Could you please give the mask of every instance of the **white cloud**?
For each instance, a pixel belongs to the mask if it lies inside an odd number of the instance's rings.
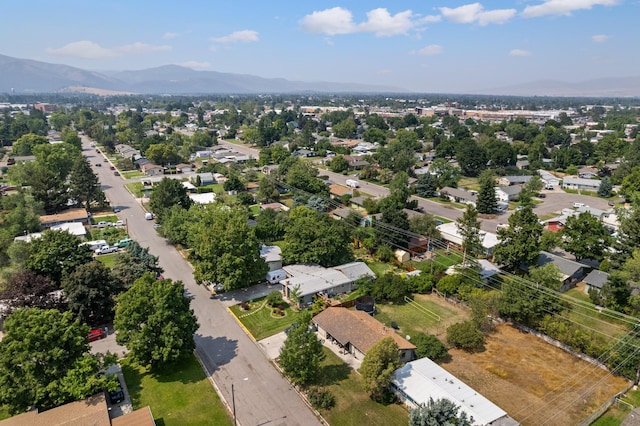
[[[179,33],[175,32],[167,32],[163,34],[162,38],[165,39],[173,39],[179,36]]]
[[[517,12],[515,9],[495,9],[497,10],[485,11],[478,14],[478,25],[485,26],[491,24],[503,24],[515,16]]]
[[[522,57],[527,57],[532,55],[533,54],[529,51],[521,49],[513,49],[509,52],[509,56]]]
[[[418,22],[417,16],[410,10],[403,11],[393,15],[385,8],[379,8],[371,10],[366,13],[367,20],[357,24],[353,20],[353,15],[350,10],[340,7],[334,7],[334,8],[317,11],[303,17],[299,22],[302,30],[311,33],[318,33],[330,35],[334,35],[358,33],[373,33],[378,37],[387,37],[398,35],[407,34],[409,30],[415,27]],[[430,17],[431,23],[436,18]]]
[[[481,12],[483,8],[480,3],[474,3],[472,4],[465,5],[455,8],[441,7],[440,10],[445,19],[457,23],[473,23],[477,19],[477,15]]]
[[[105,48],[94,42],[85,40],[70,43],[60,48],[46,48],[46,53],[53,55],[68,56],[86,59],[106,59],[129,55],[137,55],[157,51],[164,51],[171,50],[171,47],[166,45],[154,45],[138,42],[131,44],[113,48]]]
[[[378,37],[387,37],[397,35],[406,34],[414,25],[412,21],[412,11],[408,10],[392,15],[384,8],[377,8],[366,13],[367,17],[367,21],[357,25],[360,32],[373,32]]]
[[[429,45],[415,51],[411,51],[410,53],[413,54],[426,56],[429,55],[436,55],[442,53],[443,49],[443,47],[439,45]]]
[[[211,42],[218,44],[242,43],[257,42],[259,41],[258,32],[251,30],[244,30],[240,31],[237,31],[227,35],[226,36],[210,38]]]
[[[185,61],[187,62],[179,63],[178,65],[189,68],[197,70],[207,69],[211,68],[211,64],[210,63],[205,61],[201,62],[197,61]]]
[[[515,16],[517,12],[516,9],[505,9],[485,10],[481,3],[476,2],[471,4],[464,5],[456,8],[441,7],[439,9],[443,17],[451,22],[465,24],[476,23],[481,26],[485,26],[491,24],[503,24]]]
[[[423,17],[418,20],[419,23],[436,23],[441,21],[442,20],[442,16],[440,15],[428,15]]]
[[[569,16],[573,11],[580,10],[590,9],[594,6],[613,6],[618,4],[620,0],[546,0],[542,3],[537,5],[527,6],[522,13],[523,16],[528,17],[538,17],[550,15],[562,15]]]
[[[598,34],[600,35],[594,35],[591,37],[593,42],[599,43],[603,43],[607,41],[610,37],[610,36],[602,34]]]
[[[321,11],[315,11],[309,15],[304,16],[299,22],[303,30],[310,33],[323,33],[329,35],[348,34],[356,31],[356,27],[352,20],[352,14],[349,10],[339,7],[335,7],[330,9],[326,9]]]

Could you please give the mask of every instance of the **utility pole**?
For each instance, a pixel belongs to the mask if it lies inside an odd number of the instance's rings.
[[[234,426],[237,426],[236,410],[235,403],[234,384],[232,383],[231,385],[232,401],[233,418],[234,422]]]

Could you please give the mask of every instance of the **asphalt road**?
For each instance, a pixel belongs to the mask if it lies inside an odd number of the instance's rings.
[[[188,295],[192,298],[191,306],[197,316],[200,327],[195,337],[197,354],[217,389],[231,409],[234,401],[239,425],[321,425],[319,421],[299,396],[267,359],[258,346],[242,329],[220,301],[211,299],[211,294],[206,288],[195,283],[190,265],[177,251],[155,232],[151,222],[144,219],[145,211],[123,185],[125,181],[120,177],[116,177],[103,160],[104,156],[89,146],[90,141],[83,137],[84,152],[99,176],[103,189],[112,206],[117,206],[122,210],[118,214],[119,219],[126,220],[129,234],[144,247],[149,247],[151,253],[158,256],[166,278],[183,281]],[[96,167],[97,162],[102,162],[104,166]],[[232,385],[235,392],[232,399]]]

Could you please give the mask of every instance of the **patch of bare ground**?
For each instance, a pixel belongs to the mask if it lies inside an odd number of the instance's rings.
[[[625,388],[629,382],[545,342],[537,337],[520,331],[508,325],[499,325],[493,333],[487,337],[484,351],[472,354],[456,349],[450,349],[451,360],[441,366],[503,409],[512,417],[524,426],[533,425],[556,425],[561,426],[577,424],[608,399]]]

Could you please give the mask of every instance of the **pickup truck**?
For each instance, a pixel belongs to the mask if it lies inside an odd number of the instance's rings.
[[[103,246],[95,250],[96,255],[99,255],[113,253],[118,251],[118,247],[114,246],[110,246],[106,245],[107,246]]]

